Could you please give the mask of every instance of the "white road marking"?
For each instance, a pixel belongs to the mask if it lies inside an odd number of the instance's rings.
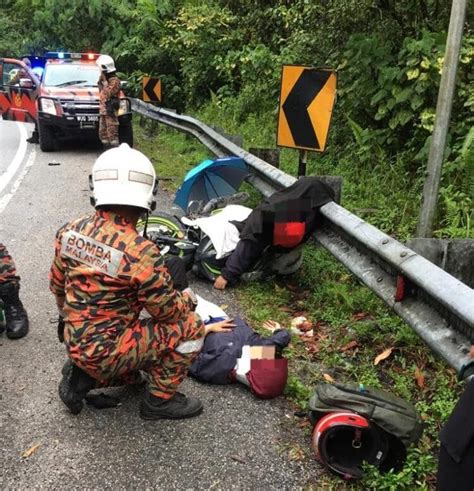
[[[26,136],[27,138],[27,132],[25,126],[17,121],[17,126],[20,132],[20,140],[18,148],[16,153],[13,159],[7,168],[6,172],[1,176],[0,185],[0,193],[4,190],[18,170],[25,156],[27,147]]]
[[[36,150],[33,148],[31,151],[27,161],[23,170],[14,183],[9,193],[8,193],[0,199],[0,214],[2,213],[8,204],[11,199],[17,191],[22,181],[28,172],[30,167],[34,164],[35,159],[36,155]]]

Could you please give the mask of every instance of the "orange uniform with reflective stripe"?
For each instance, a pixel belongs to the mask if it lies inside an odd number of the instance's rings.
[[[145,366],[149,367],[151,391],[162,397],[174,394],[176,379],[164,381],[152,374],[155,367],[159,372],[163,363],[178,367],[180,381],[193,357],[181,355],[173,350],[182,342],[203,338],[203,323],[191,309],[192,303],[187,296],[174,289],[171,278],[156,245],[138,234],[134,226],[118,215],[110,212],[98,211],[70,223],[61,228],[56,235],[55,255],[50,272],[50,288],[56,297],[65,298],[64,313],[66,323],[65,338],[66,346],[72,361],[102,382],[124,376]],[[146,310],[152,318],[139,319],[142,310]],[[166,359],[165,352],[171,348],[171,359]]]

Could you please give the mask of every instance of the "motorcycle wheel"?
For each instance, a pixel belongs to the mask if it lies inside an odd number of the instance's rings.
[[[180,257],[184,261],[186,269],[189,270],[192,266],[195,248],[186,246],[180,247],[178,243],[170,245],[160,239],[159,236],[165,236],[174,239],[186,239],[186,229],[182,223],[175,217],[166,213],[161,212],[158,214],[154,214],[149,216],[146,230],[148,238],[158,246],[163,256],[175,256]],[[145,220],[140,220],[137,224],[137,231],[142,235],[145,228]]]

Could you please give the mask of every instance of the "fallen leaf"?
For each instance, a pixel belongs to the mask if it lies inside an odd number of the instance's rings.
[[[416,366],[415,371],[415,378],[417,382],[417,384],[420,388],[424,388],[425,377],[423,373],[419,368],[420,367]]]
[[[306,349],[310,354],[314,354],[318,353],[320,349],[319,342],[317,341],[312,337],[304,337],[302,338],[305,344]]]
[[[283,312],[293,312],[293,309],[289,307],[283,306],[278,308],[280,309],[279,310]]]
[[[352,315],[352,319],[357,321],[360,320],[364,319],[371,316],[369,314],[365,312],[357,312]]]
[[[380,362],[381,361],[389,357],[391,354],[393,350],[393,348],[388,348],[376,357],[374,361],[374,365],[378,365]]]
[[[36,452],[36,450],[40,447],[41,443],[40,445],[39,443],[34,445],[21,454],[22,458],[27,458],[29,457]]]
[[[341,352],[344,352],[352,349],[358,346],[358,342],[356,340],[352,340],[354,341],[351,341],[340,349]]]
[[[224,304],[220,305],[220,307],[222,310],[226,310],[228,307],[228,305],[227,304]]]
[[[330,375],[326,373],[323,373],[323,378],[327,381],[332,383],[333,381],[334,383],[334,378]]]
[[[304,332],[308,332],[308,331],[312,330],[313,326],[312,322],[308,320],[306,320],[302,322],[302,323],[299,327],[300,330]]]

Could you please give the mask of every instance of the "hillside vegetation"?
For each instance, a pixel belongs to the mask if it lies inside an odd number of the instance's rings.
[[[0,56],[42,52],[46,49],[107,52],[116,58],[119,69],[130,82],[131,92],[139,96],[142,73],[162,78],[165,106],[184,112],[196,112],[212,123],[218,123],[228,131],[244,133],[246,146],[274,146],[281,64],[289,63],[338,68],[338,95],[327,153],[310,157],[309,172],[346,175],[345,204],[383,230],[403,238],[414,234],[433,123],[448,24],[450,2],[435,0],[212,0],[204,2],[191,0],[3,0],[0,9]],[[473,111],[474,103],[473,77],[474,39],[469,22],[472,11],[468,11],[442,182],[435,235],[439,237],[473,237],[472,204],[474,189]],[[284,168],[295,171],[297,153],[284,151]]]

